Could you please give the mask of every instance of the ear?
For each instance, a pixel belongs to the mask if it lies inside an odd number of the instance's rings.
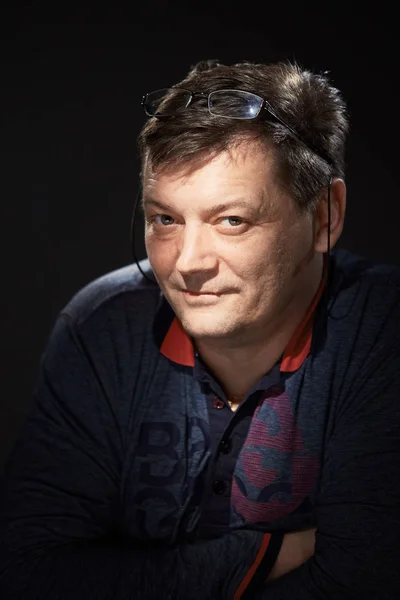
[[[337,242],[343,230],[346,206],[346,186],[344,180],[336,177],[332,182],[330,188],[331,221],[330,224],[330,248],[333,248]],[[315,232],[315,240],[314,245],[315,251],[322,253],[327,252],[328,244],[328,190],[326,188],[317,205],[314,218]]]

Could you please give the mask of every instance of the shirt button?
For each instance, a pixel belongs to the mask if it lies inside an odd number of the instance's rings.
[[[212,404],[213,402],[213,407],[217,409],[222,409],[225,407],[225,403],[222,400],[215,396],[213,399]]]
[[[224,481],[219,480],[215,480],[212,485],[212,488],[215,493],[219,495],[223,494],[226,488],[226,485]]]
[[[220,451],[225,454],[227,454],[231,451],[232,445],[232,440],[229,438],[225,439],[222,439],[220,443]]]

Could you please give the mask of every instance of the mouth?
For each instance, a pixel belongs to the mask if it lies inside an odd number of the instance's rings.
[[[191,296],[217,296],[220,294],[208,292],[195,292],[188,290],[183,290],[184,293]]]

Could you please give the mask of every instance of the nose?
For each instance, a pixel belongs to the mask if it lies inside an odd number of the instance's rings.
[[[193,224],[190,226],[186,225],[182,233],[179,257],[176,263],[176,269],[183,275],[188,275],[208,271],[213,271],[217,265],[217,261],[211,237],[211,233],[206,231],[206,225]]]

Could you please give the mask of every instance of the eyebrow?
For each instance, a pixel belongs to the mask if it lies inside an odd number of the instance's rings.
[[[220,203],[209,208],[206,212],[212,214],[235,208],[244,208],[249,209],[254,211],[254,208],[250,206],[244,199],[239,199],[228,202]],[[142,198],[142,207],[150,206],[154,206],[162,210],[173,210],[171,207],[159,201],[152,199],[146,199]]]

